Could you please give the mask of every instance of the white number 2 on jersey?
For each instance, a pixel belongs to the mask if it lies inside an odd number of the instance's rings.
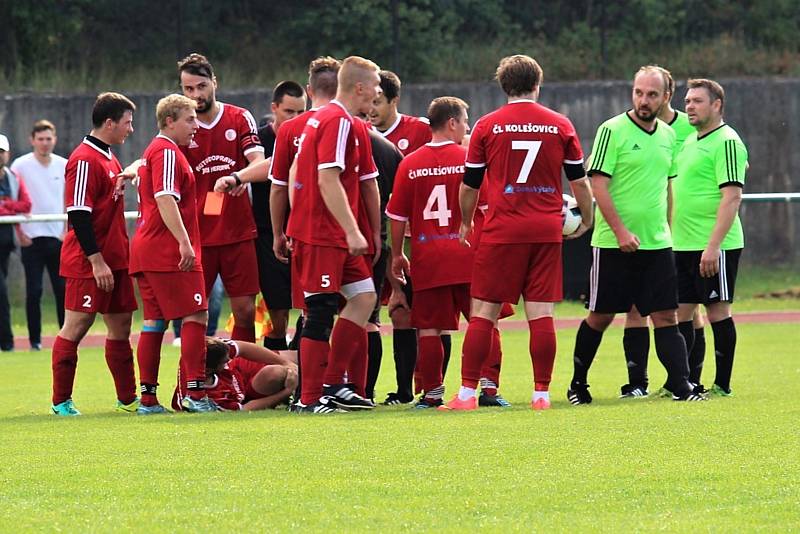
[[[449,226],[449,221],[452,215],[452,211],[447,207],[447,193],[445,184],[439,184],[434,186],[429,196],[423,211],[423,219],[428,220],[436,219],[440,227]],[[435,204],[436,209],[433,208]]]
[[[526,154],[519,174],[516,183],[526,183],[543,141],[532,141],[512,140],[512,150],[525,150]]]

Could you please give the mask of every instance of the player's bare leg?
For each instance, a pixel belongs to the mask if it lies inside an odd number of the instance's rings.
[[[231,311],[234,317],[234,327],[231,336],[232,339],[250,342],[255,342],[255,295],[246,295],[242,296],[230,297]]]
[[[273,408],[282,402],[287,401],[290,395],[285,387],[286,379],[286,368],[279,365],[267,365],[258,371],[252,379],[250,384],[253,390],[264,397],[247,402],[243,407],[244,410],[260,410]]]
[[[623,338],[623,346],[628,376],[628,383],[621,388],[621,397],[639,397],[647,395],[648,381],[647,370],[650,341],[649,322],[646,317],[642,317],[635,305],[626,315]]]
[[[264,347],[274,350],[285,350],[288,348],[286,340],[289,318],[289,309],[276,309],[278,310],[269,309],[268,311],[272,325],[272,331],[264,339]]]

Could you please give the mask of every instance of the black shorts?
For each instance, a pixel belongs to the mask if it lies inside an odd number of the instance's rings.
[[[702,251],[685,251],[675,252],[675,256],[678,276],[678,297],[680,303],[691,304],[700,303],[706,305],[722,302],[733,302],[739,261],[742,249],[720,251],[719,271],[717,275],[709,278],[701,277],[699,267]]]
[[[634,303],[642,316],[648,316],[651,312],[678,309],[677,282],[674,254],[670,248],[655,250],[640,250],[630,253],[614,249],[593,247],[593,260],[590,275],[590,287],[588,309],[598,313],[621,313],[628,312]]]
[[[257,260],[258,264],[260,289],[268,309],[283,310],[292,308],[290,266],[281,262],[275,257],[272,247],[273,242],[272,237],[265,234],[258,234],[255,240]]]

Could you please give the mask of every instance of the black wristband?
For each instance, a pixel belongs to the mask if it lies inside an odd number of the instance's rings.
[[[238,173],[239,172],[234,172],[230,175],[234,178],[236,182],[236,186],[240,186],[243,183]]]

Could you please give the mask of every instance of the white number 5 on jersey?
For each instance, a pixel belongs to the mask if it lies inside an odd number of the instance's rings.
[[[447,193],[445,184],[439,184],[434,186],[427,200],[426,205],[423,211],[423,219],[430,220],[437,219],[439,227],[444,227],[449,225],[449,221],[452,215],[452,211],[447,207]]]
[[[543,141],[532,141],[512,140],[512,150],[525,150],[526,154],[519,174],[516,183],[526,183],[528,179],[533,166]]]

